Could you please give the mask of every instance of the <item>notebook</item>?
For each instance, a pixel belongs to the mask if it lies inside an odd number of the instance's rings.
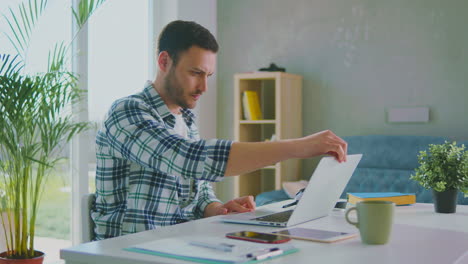
[[[220,218],[223,222],[244,224],[261,225],[280,227],[288,227],[323,217],[327,216],[334,207],[344,189],[361,159],[363,154],[347,155],[347,162],[340,163],[331,157],[326,157],[322,158],[310,179],[308,184],[301,198],[293,210],[288,210],[267,214],[263,213],[261,209],[254,212],[227,215]]]
[[[416,203],[416,197],[414,193],[410,193],[388,192],[371,192],[369,193],[348,193],[348,199],[349,203],[354,204],[361,201],[389,201],[393,202],[397,205],[408,205]]]

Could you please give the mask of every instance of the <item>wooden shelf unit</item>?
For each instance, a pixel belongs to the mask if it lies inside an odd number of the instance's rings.
[[[252,73],[242,73],[234,75],[234,135],[236,141],[247,142],[253,142],[264,141],[271,138],[274,133],[277,140],[302,137],[302,76],[298,75],[280,72],[254,72]],[[246,174],[236,176],[234,182],[234,193],[236,197],[248,195],[256,195],[262,192],[281,189],[283,181],[295,181],[300,179],[300,160],[290,160],[271,165],[259,170]],[[257,91],[263,115],[263,120],[244,120],[242,101],[242,93],[247,90]]]

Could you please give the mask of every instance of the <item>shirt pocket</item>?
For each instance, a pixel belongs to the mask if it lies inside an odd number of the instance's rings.
[[[182,208],[183,208],[189,205],[195,201],[198,194],[198,181],[196,180],[187,178],[187,179],[181,177],[179,182],[178,183],[178,193],[179,203],[181,207]]]

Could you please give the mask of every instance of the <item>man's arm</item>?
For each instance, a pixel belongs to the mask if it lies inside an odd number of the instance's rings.
[[[235,142],[232,144],[225,173],[225,176],[233,176],[246,173],[252,171],[268,166],[287,159],[296,158],[308,158],[325,154],[333,155],[339,162],[346,161],[347,143],[330,131],[326,130],[315,134],[300,138],[267,142]]]

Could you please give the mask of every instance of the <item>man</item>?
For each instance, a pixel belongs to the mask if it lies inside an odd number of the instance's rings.
[[[117,100],[112,106],[97,137],[96,206],[92,213],[92,217],[96,225],[96,239],[103,239],[179,223],[194,219],[233,212],[246,212],[256,209],[252,196],[241,197],[223,204],[214,195],[210,182],[217,182],[228,176],[243,174],[290,158],[307,158],[324,154],[330,154],[340,161],[345,161],[347,146],[344,141],[328,130],[302,138],[269,142],[234,142],[218,139],[200,140],[191,109],[195,107],[199,98],[207,89],[207,79],[214,73],[218,46],[216,40],[208,30],[193,22],[175,21],[165,27],[159,37],[157,57],[158,72],[155,80],[147,84],[142,92]]]

